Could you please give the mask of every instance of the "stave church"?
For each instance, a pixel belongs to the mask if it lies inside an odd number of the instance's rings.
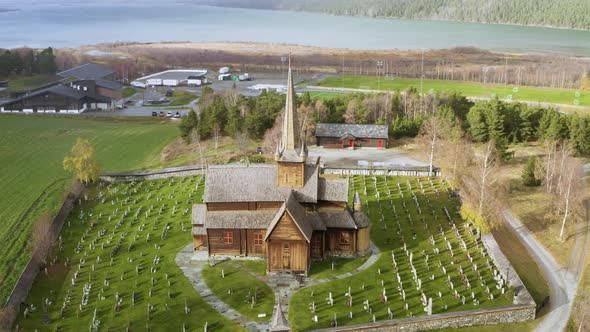
[[[349,183],[347,179],[330,179],[320,176],[319,157],[313,158],[308,155],[308,150],[300,129],[302,125],[298,116],[293,78],[289,59],[286,105],[280,142],[277,146],[274,165],[233,165],[209,166],[206,173],[204,203],[192,206],[192,231],[195,250],[207,250],[210,256],[257,256],[266,258],[268,272],[284,272],[307,273],[313,261],[332,256],[357,256],[368,252],[370,239],[370,223],[363,211],[359,196],[355,193],[353,206],[349,208]]]

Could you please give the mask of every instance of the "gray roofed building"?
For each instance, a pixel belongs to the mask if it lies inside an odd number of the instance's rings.
[[[319,158],[309,158],[305,142],[301,138],[291,69],[289,69],[288,93],[282,130],[282,136],[275,152],[276,165],[234,165],[212,166],[207,169],[205,179],[205,190],[203,199],[206,212],[200,205],[193,208],[193,245],[195,249],[207,247],[208,255],[266,256],[268,272],[308,273],[312,259],[322,259],[328,256],[353,256],[367,252],[370,242],[370,226],[367,219],[360,216],[355,218],[348,204],[349,179],[330,179],[319,177]],[[289,330],[288,323],[283,322],[282,314],[278,308],[272,320],[273,331]]]
[[[316,129],[315,137],[327,137],[340,138],[349,135],[358,138],[377,138],[388,139],[388,125],[353,124],[320,123],[318,123]]]
[[[103,79],[96,79],[95,81],[96,85],[102,87],[112,90],[117,90],[122,88],[124,86],[120,83],[115,81]]]
[[[278,187],[276,182],[277,176],[277,166],[273,165],[224,165],[222,166],[212,166],[207,170],[204,201],[206,203],[221,202],[280,202],[285,201],[292,188],[282,187]],[[299,201],[313,203],[317,202],[318,189],[318,178],[319,166],[307,164],[305,171],[305,185],[301,188],[293,188],[293,189]]]
[[[80,79],[85,79],[92,80],[101,79],[112,75],[116,72],[109,68],[92,63],[87,63],[58,73],[56,74],[64,78],[73,77]]]

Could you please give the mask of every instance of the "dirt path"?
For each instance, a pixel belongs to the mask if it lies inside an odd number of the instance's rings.
[[[546,249],[543,245],[538,242],[526,227],[508,209],[503,212],[505,224],[510,227],[530,253],[533,258],[537,263],[549,284],[550,294],[550,310],[543,320],[534,331],[541,332],[552,332],[563,331],[565,328],[572,309],[573,300],[577,290],[578,280],[574,274],[565,270],[556,262],[554,258]]]

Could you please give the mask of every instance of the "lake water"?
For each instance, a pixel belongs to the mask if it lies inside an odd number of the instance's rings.
[[[545,28],[448,22],[328,16],[308,13],[222,8],[180,4],[144,5],[38,5],[22,8],[18,11],[0,13],[0,47],[15,47],[24,45],[34,47],[72,47],[103,42],[126,41],[152,42],[165,41],[248,41],[298,44],[324,47],[358,49],[435,49],[462,46],[471,46],[498,51],[530,53],[556,53],[583,56],[590,56],[590,31],[582,31]]]

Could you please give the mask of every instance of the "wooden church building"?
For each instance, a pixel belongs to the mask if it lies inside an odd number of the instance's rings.
[[[370,222],[361,209],[362,204],[356,194],[352,210],[347,204],[349,197],[348,181],[344,179],[328,179],[320,176],[319,158],[308,158],[308,151],[300,131],[301,125],[297,112],[292,72],[289,63],[288,82],[285,113],[281,139],[275,153],[276,165],[232,165],[210,166],[207,171],[204,204],[194,205],[192,217],[194,249],[206,249],[210,255],[235,256],[253,256],[266,257],[268,270],[272,272],[287,272],[308,273],[312,259],[322,259],[329,256],[354,256],[368,252],[370,237]]]

